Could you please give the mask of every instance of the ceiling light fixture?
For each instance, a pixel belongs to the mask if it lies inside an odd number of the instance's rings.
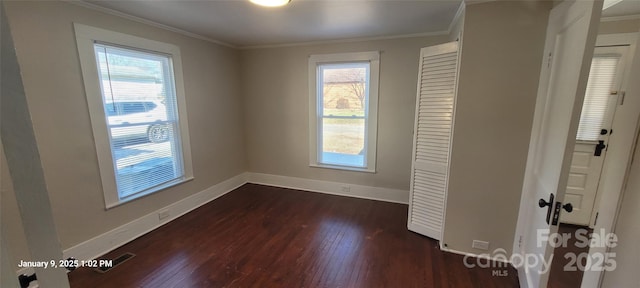
[[[269,7],[276,7],[283,6],[289,3],[292,0],[248,0],[251,2],[257,5]]]

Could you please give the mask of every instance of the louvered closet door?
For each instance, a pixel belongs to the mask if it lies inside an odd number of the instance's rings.
[[[421,49],[418,91],[416,105],[416,116],[414,130],[414,141],[408,226],[410,230],[441,241],[444,220],[444,211],[448,181],[449,159],[452,125],[454,109],[458,54],[458,42],[444,44]]]

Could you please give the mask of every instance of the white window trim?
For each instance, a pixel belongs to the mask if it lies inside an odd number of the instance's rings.
[[[378,103],[379,77],[379,71],[380,55],[379,51],[371,51],[367,52],[362,52],[330,54],[310,55],[309,60],[308,73],[309,77],[309,156],[310,166],[314,167],[354,171],[376,173],[376,167]],[[357,167],[334,165],[325,164],[318,161],[320,152],[318,149],[318,121],[317,108],[318,102],[317,97],[318,89],[317,76],[319,64],[334,63],[348,63],[351,62],[370,62],[369,99],[367,115],[367,127],[365,143],[367,148],[366,155],[366,167],[361,168]]]
[[[84,82],[87,101],[96,148],[101,179],[105,201],[105,207],[108,209],[193,179],[193,174],[186,106],[180,49],[174,45],[107,30],[74,23],[77,45]],[[180,131],[184,177],[141,193],[135,194],[135,197],[120,199],[117,191],[116,180],[105,115],[103,105],[97,65],[93,44],[97,41],[172,55],[173,67]]]

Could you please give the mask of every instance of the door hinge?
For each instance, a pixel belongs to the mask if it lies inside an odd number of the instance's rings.
[[[599,212],[597,212],[595,218],[593,225],[595,226],[597,223],[599,215]]]
[[[620,103],[621,107],[624,103],[625,97],[626,96],[626,92],[624,91],[619,91],[620,98],[621,98]]]
[[[551,67],[552,59],[552,53],[550,52],[549,51],[548,58],[547,68],[550,68]]]
[[[521,235],[519,235],[518,246],[518,248],[521,248],[522,246],[522,240],[523,236]]]

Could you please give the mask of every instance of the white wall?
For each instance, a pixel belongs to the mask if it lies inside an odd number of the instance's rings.
[[[629,173],[627,177],[628,181],[624,190],[614,231],[618,238],[618,246],[609,251],[617,254],[615,258],[617,265],[616,270],[609,272],[605,272],[602,287],[640,287],[640,275],[637,268],[640,267],[640,250],[635,245],[640,237],[640,225],[638,225],[640,218],[640,148],[636,142],[636,148]],[[629,21],[607,22],[601,23],[600,30],[600,34],[635,32],[640,33],[640,19],[630,24]],[[640,49],[637,49],[633,61],[630,77],[631,81],[627,91],[627,97],[640,97],[640,82],[637,81],[640,75]]]
[[[245,171],[405,190],[409,189],[413,127],[419,52],[420,48],[449,41],[448,35],[439,36],[299,46],[238,51],[63,2],[4,2],[12,29],[47,180],[56,224],[63,248],[67,248],[195,193]],[[468,6],[459,27],[465,30],[461,73],[452,157],[451,179],[444,239],[451,249],[474,252],[470,246],[473,239],[490,241],[493,249],[500,247],[511,250],[525,165],[548,11],[545,4],[511,2],[477,4]],[[178,45],[182,50],[195,180],[105,212],[96,157],[72,26],[73,21]],[[366,51],[381,50],[381,67],[377,174],[308,167],[308,98],[307,58],[312,54]],[[24,243],[16,232],[11,243]],[[15,250],[27,253],[27,248],[23,247]],[[13,255],[20,259],[29,255]],[[18,218],[11,222],[18,226]]]
[[[51,201],[54,219],[63,249],[68,248],[203,190],[246,171],[242,109],[239,94],[239,52],[235,50],[136,22],[59,1],[4,1],[4,5],[11,28],[25,88]],[[193,158],[194,180],[105,211],[105,207],[97,160],[78,57],[73,27],[75,22],[177,45],[181,50]],[[12,206],[11,190],[3,161],[2,188],[2,206],[3,223],[9,223],[12,234],[8,235],[16,259],[28,259],[20,222],[16,217],[15,206],[7,208],[5,202]]]
[[[447,42],[447,36],[409,38],[238,51],[97,11],[58,1],[42,2],[4,2],[14,38],[28,102],[30,107],[51,200],[54,218],[63,249],[71,247],[175,202],[240,173],[247,171],[396,189],[397,193],[408,190],[419,51],[422,47]],[[195,180],[105,211],[95,150],[76,48],[73,27],[74,22],[179,45],[182,51]],[[359,173],[308,167],[308,115],[307,58],[310,54],[332,53],[381,50],[381,71],[377,173]],[[16,259],[30,259],[8,174],[2,173],[2,211],[3,221],[11,233],[8,240]],[[1,170],[6,171],[5,161]]]
[[[617,268],[610,272],[605,272],[602,287],[640,287],[640,275],[637,268],[640,267],[640,250],[635,245],[640,237],[640,227],[637,222],[640,218],[640,150],[637,146],[629,176],[629,181],[625,190],[616,225],[614,232],[618,238],[618,247],[612,248],[610,252],[616,253],[615,259]]]
[[[420,48],[436,44],[447,42],[447,35],[433,37],[407,38],[360,42],[299,46],[267,49],[247,50],[242,52],[242,90],[245,112],[245,135],[250,172],[262,173],[396,189],[408,191],[409,187],[414,116],[419,54]],[[381,50],[377,153],[377,173],[350,172],[330,169],[309,167],[309,135],[308,56],[315,54],[370,51]]]
[[[471,253],[486,253],[482,250],[472,249],[472,240],[490,241],[489,251],[499,248],[505,249],[509,255],[512,248],[526,163],[544,44],[548,14],[551,7],[546,2],[501,1],[467,5],[464,16],[463,39],[451,157],[448,194],[443,242],[449,249]]]

